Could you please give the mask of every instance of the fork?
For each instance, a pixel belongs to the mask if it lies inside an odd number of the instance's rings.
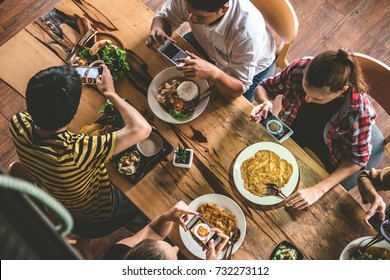
[[[230,233],[230,238],[224,255],[223,260],[230,260],[232,255],[234,246],[237,241],[239,240],[241,233],[239,228],[238,227],[234,227]]]
[[[277,185],[273,183],[267,183],[266,186],[266,195],[272,196],[276,196],[282,199],[287,199],[287,196],[284,194],[283,193]]]
[[[383,236],[379,233],[374,237],[365,245],[361,247],[357,247],[352,249],[349,253],[350,257],[353,259],[357,259],[362,255],[363,255],[366,250],[371,246],[383,240]]]

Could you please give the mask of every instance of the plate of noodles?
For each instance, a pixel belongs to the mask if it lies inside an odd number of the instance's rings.
[[[268,183],[273,183],[280,187],[282,192],[287,196],[291,195],[299,183],[299,171],[297,162],[292,153],[280,144],[269,142],[259,142],[245,148],[238,156],[234,164],[233,171],[233,178],[238,191],[248,200],[256,204],[263,205],[272,205],[280,203],[282,199],[275,196],[265,196],[265,185]]]
[[[188,205],[191,210],[199,211],[201,217],[208,223],[211,228],[215,227],[218,228],[228,235],[232,229],[236,226],[240,229],[240,239],[234,244],[233,253],[236,252],[244,240],[246,231],[246,222],[244,214],[238,204],[228,197],[218,194],[208,194],[197,198]],[[185,246],[192,254],[201,259],[206,259],[206,250],[203,250],[202,246],[197,243],[194,238],[188,230],[186,231],[181,227],[179,227],[180,236]],[[218,258],[223,259],[224,250],[223,250]],[[194,215],[189,215],[189,222]]]
[[[176,69],[176,67],[171,67],[162,71],[154,77],[148,89],[147,97],[150,108],[157,117],[166,122],[176,124],[186,123],[198,117],[205,109],[209,100],[209,96],[199,102],[200,94],[207,90],[209,87],[208,83],[205,79],[197,80],[189,80],[184,77],[183,72]]]

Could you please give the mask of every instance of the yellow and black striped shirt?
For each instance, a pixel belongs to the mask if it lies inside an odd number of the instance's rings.
[[[41,140],[35,132],[33,120],[28,113],[17,113],[10,122],[10,129],[20,160],[32,176],[36,184],[64,205],[76,219],[86,221],[106,221],[111,217],[113,209],[113,187],[110,183],[105,165],[111,158],[115,150],[116,140],[116,132],[105,135],[89,137],[85,134],[76,134],[66,131],[56,134]]]

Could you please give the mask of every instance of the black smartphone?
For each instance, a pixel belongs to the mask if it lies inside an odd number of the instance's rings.
[[[372,217],[368,219],[368,221],[376,231],[380,232],[380,228],[381,224],[383,221],[380,219],[379,214],[377,211]],[[385,220],[389,219],[388,218],[385,214]]]
[[[293,132],[291,128],[290,128],[274,115],[272,112],[268,111],[267,117],[266,118],[262,118],[259,124],[264,127],[271,136],[275,139],[281,143],[293,134]]]
[[[168,40],[166,43],[158,48],[158,51],[175,64],[179,66],[181,66],[186,65],[182,62],[179,62],[175,60],[178,58],[185,58],[189,57],[186,53],[175,44],[172,42]]]
[[[80,76],[83,84],[95,85],[96,83],[96,78],[100,75],[102,74],[102,68],[100,67],[93,67],[83,66],[79,66],[75,68],[78,73]]]
[[[195,238],[198,243],[199,243],[206,248],[208,248],[208,245],[211,240],[214,240],[215,245],[221,241],[221,239],[218,235],[217,232],[211,231],[210,227],[207,223],[202,217],[198,216],[194,216],[187,224],[187,228]]]

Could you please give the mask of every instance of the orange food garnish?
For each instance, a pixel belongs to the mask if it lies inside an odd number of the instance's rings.
[[[182,110],[184,106],[184,102],[181,100],[179,99],[175,101],[173,105],[173,106],[176,111],[180,111]]]

